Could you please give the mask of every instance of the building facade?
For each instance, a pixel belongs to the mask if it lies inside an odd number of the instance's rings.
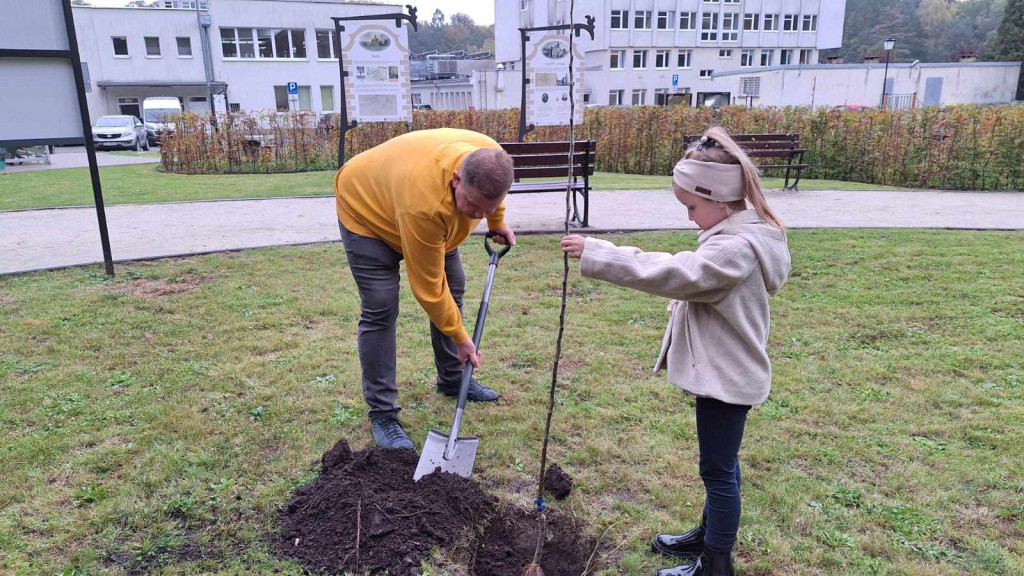
[[[846,0],[581,0],[575,3],[575,21],[582,23],[586,14],[595,16],[595,39],[583,39],[586,49],[583,93],[585,103],[603,105],[647,105],[673,103],[712,105],[735,102],[734,94],[726,94],[713,80],[714,74],[762,67],[817,64],[820,50],[841,46]],[[496,60],[508,70],[520,69],[521,43],[519,29],[569,23],[569,3],[564,0],[495,1]]]
[[[340,105],[339,69],[335,47],[332,17],[402,12],[405,8],[395,5],[345,3],[340,0],[199,0],[198,11],[194,1],[165,0],[156,8],[118,8],[76,7],[73,12],[85,76],[91,118],[109,114],[130,114],[140,116],[142,101],[148,97],[177,97],[188,112],[208,113],[212,106],[217,112],[245,110],[286,110],[290,107],[322,113],[337,112]],[[290,81],[299,84],[298,105],[288,103],[287,85]],[[398,34],[407,42],[407,31],[403,25]]]

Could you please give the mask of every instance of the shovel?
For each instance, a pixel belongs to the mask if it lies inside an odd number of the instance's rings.
[[[479,441],[477,437],[457,437],[460,427],[473,371],[473,363],[466,363],[457,401],[455,414],[450,434],[445,434],[433,428],[428,432],[414,476],[414,482],[433,472],[438,468],[442,471],[456,474],[467,478],[471,476]],[[484,245],[490,258],[487,278],[473,336],[473,343],[479,349],[482,334],[489,303],[490,294],[498,262],[512,247],[506,244],[501,250],[494,250],[488,240],[496,235],[492,232],[488,232],[484,240]]]

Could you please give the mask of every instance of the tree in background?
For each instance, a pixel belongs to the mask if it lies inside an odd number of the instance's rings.
[[[494,26],[477,26],[472,18],[465,14],[457,13],[451,16],[450,22],[446,23],[446,18],[443,12],[438,9],[433,14],[430,22],[420,21],[418,31],[408,28],[410,47],[410,51],[414,53],[430,52],[435,50],[441,53],[463,50],[470,52],[475,52],[487,50],[494,51]]]
[[[1017,62],[1024,61],[1024,0],[1009,0],[1004,11],[1003,17],[990,48],[990,56],[996,60]],[[1016,96],[1017,100],[1024,99],[1024,72],[1023,70],[1018,84]]]

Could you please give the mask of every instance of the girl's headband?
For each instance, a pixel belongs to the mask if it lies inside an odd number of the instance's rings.
[[[673,170],[673,183],[686,192],[711,200],[721,202],[729,202],[744,199],[742,167],[738,164],[725,164],[687,159],[683,159],[676,164]]]

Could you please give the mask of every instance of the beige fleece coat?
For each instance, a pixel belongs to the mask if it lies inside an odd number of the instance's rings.
[[[669,382],[696,396],[714,398],[731,404],[756,405],[763,403],[769,395],[771,383],[771,366],[766,350],[770,324],[769,298],[775,295],[787,279],[790,268],[790,256],[785,236],[782,231],[763,222],[755,210],[749,209],[732,215],[699,235],[697,251],[674,254],[647,252],[631,247],[618,247],[604,240],[587,237],[580,265],[582,275],[672,299],[669,318],[655,372],[667,367]]]

